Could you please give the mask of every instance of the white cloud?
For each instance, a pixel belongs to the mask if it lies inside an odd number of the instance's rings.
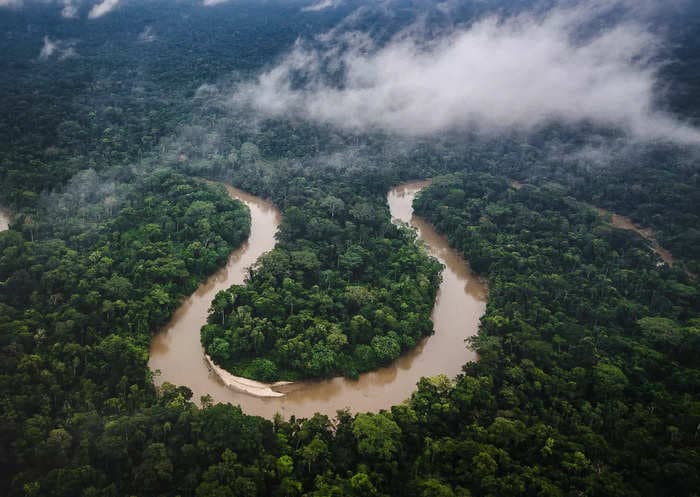
[[[89,12],[88,17],[91,19],[95,19],[100,17],[110,12],[120,4],[120,0],[102,0],[101,2],[93,6]]]
[[[157,37],[151,25],[145,27],[143,31],[138,35],[138,41],[142,43],[150,43],[156,40]]]
[[[228,2],[231,0],[203,0],[202,5],[205,6],[213,6]]]
[[[318,1],[308,6],[303,8],[302,11],[310,11],[312,12],[324,10],[330,8],[334,8],[338,6],[342,3],[342,0],[318,0]]]
[[[23,0],[0,0],[0,7],[15,8],[19,8],[23,6]]]
[[[64,18],[73,19],[77,17],[78,13],[78,6],[74,2],[74,0],[61,0],[61,3],[63,6],[61,14]]]
[[[44,43],[40,51],[39,58],[41,60],[48,60],[54,53],[57,49],[57,45],[56,42],[52,42],[48,36],[44,36],[43,42]]]
[[[587,122],[621,129],[634,138],[670,140],[686,143],[700,143],[700,132],[655,108],[659,64],[656,59],[663,43],[641,23],[627,18],[610,25],[600,22],[601,16],[628,1],[618,2],[589,1],[575,7],[557,7],[541,15],[525,14],[506,19],[489,17],[433,40],[425,40],[416,29],[407,30],[382,48],[369,47],[366,36],[357,36],[355,42],[347,33],[318,39],[325,42],[325,48],[319,49],[300,41],[282,62],[260,75],[255,81],[239,86],[231,97],[231,104],[250,106],[265,116],[292,115],[353,130],[380,129],[405,135],[426,135],[454,129],[474,129],[487,133],[506,130],[531,131],[555,121],[573,124]],[[329,67],[342,68],[342,85],[330,84],[324,74]],[[582,38],[581,32],[593,33]]]
[[[43,40],[43,44],[38,57],[40,61],[47,61],[53,57],[61,61],[71,57],[77,56],[77,53],[74,47],[75,43],[71,41],[51,40],[50,36],[44,36]]]

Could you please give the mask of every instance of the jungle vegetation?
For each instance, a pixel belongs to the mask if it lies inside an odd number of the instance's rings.
[[[355,1],[320,13],[302,12],[298,2],[230,2],[215,16],[193,2],[135,2],[95,22],[62,19],[53,2],[25,2],[25,8],[0,11],[0,200],[15,213],[11,229],[0,234],[0,494],[11,496],[385,496],[515,496],[564,497],[580,495],[697,497],[700,486],[700,286],[690,273],[700,273],[700,178],[696,158],[683,147],[665,144],[640,145],[601,163],[563,160],[569,151],[600,137],[601,131],[554,125],[527,136],[476,137],[449,135],[407,140],[375,132],[354,134],[298,121],[226,114],[198,91],[205,84],[242,78],[270,64],[299,37],[329,30],[357,6]],[[409,178],[436,178],[414,205],[489,282],[489,304],[478,336],[468,344],[480,355],[458,378],[423,378],[410,399],[384,412],[267,420],[246,415],[240,407],[196,400],[184,385],[155,386],[146,362],[151,335],[170,317],[180,300],[220,266],[249,233],[246,207],[199,177],[224,180],[276,202],[284,216],[277,249],[261,260],[245,285],[219,294],[202,337],[209,351],[230,369],[263,379],[356,374],[391,360],[430,331],[429,315],[440,267],[416,247],[411,232],[391,224],[383,196],[390,187]],[[669,22],[675,64],[662,68],[670,83],[669,109],[693,123],[698,118],[697,6],[690,5],[687,15]],[[673,269],[661,264],[642,238],[606,225],[589,204],[607,207],[653,229],[678,260]],[[427,23],[448,22],[424,1],[407,1],[364,27],[381,43],[428,9]],[[45,35],[72,41],[79,56],[41,61],[36,58]],[[456,22],[467,22],[485,3],[458,11]],[[146,44],[137,39],[151,25],[157,38]],[[529,183],[519,191],[509,186],[513,179]],[[519,8],[504,0],[498,7]]]

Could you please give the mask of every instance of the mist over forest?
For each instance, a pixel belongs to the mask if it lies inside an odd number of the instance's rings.
[[[389,496],[700,496],[700,3],[683,0],[0,0],[0,494],[10,496]],[[447,328],[458,343],[431,353]],[[173,330],[182,328],[191,341],[177,346]],[[174,382],[158,360],[184,375]],[[408,369],[420,379],[400,386]],[[256,246],[264,235],[271,246]]]

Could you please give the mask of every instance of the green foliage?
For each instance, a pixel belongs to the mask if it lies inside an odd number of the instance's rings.
[[[695,156],[672,144],[634,145],[604,161],[563,160],[613,135],[555,125],[530,136],[481,139],[461,134],[404,140],[372,134],[360,136],[296,120],[223,114],[211,83],[266,66],[300,37],[326,31],[358,5],[352,0],[319,12],[301,12],[308,2],[232,2],[203,10],[199,2],[172,4],[135,1],[100,20],[61,19],[56,2],[24,2],[24,8],[1,10],[0,176],[2,204],[15,209],[15,230],[0,234],[0,494],[11,496],[385,496],[695,496],[698,491],[700,401],[698,284],[682,271],[661,267],[641,239],[601,224],[595,213],[562,193],[623,213],[656,230],[659,240],[693,273],[700,269],[699,180]],[[169,173],[152,171],[163,166],[193,174],[230,178],[249,191],[274,199],[286,215],[278,247],[260,262],[248,285],[221,293],[201,338],[218,361],[266,379],[299,375],[355,374],[390,360],[431,331],[430,317],[438,267],[413,245],[412,234],[389,225],[383,194],[398,181],[456,171],[489,171],[543,186],[515,191],[504,178],[471,174],[437,179],[416,205],[490,281],[490,301],[479,335],[471,343],[481,358],[456,379],[423,378],[411,399],[383,414],[264,421],[229,405],[195,407],[189,389],[166,384],[156,391],[146,362],[150,334],[247,234],[245,209],[217,190]],[[690,16],[678,16],[668,47],[674,61],[660,70],[670,77],[671,108],[697,118],[697,30]],[[409,3],[355,27],[387,39],[420,16],[431,28],[445,22],[444,14],[423,16],[422,5]],[[41,62],[35,58],[46,34],[76,41],[79,57]],[[494,1],[457,4],[450,15],[467,22]],[[149,44],[138,43],[138,32],[152,23],[158,39]],[[497,8],[514,9],[529,2],[497,1]]]
[[[432,332],[430,317],[439,280],[440,264],[417,247],[411,233],[390,223],[384,196],[371,193],[363,184],[365,178],[351,177],[331,182],[315,173],[296,178],[283,194],[284,217],[276,248],[259,259],[245,285],[233,287],[219,294],[213,302],[208,322],[202,331],[202,344],[217,362],[236,374],[264,381],[341,375],[352,376],[388,363]]]
[[[398,425],[388,416],[384,414],[359,414],[356,418],[353,427],[353,433],[357,440],[358,448],[358,452],[369,459],[376,459],[385,461],[389,461],[397,455],[399,451],[399,436],[401,431]]]
[[[636,236],[606,227],[589,208],[550,190],[526,187],[516,192],[505,180],[480,174],[437,178],[415,203],[419,212],[433,221],[489,280],[490,298],[479,336],[472,341],[481,358],[455,380],[440,376],[422,379],[410,400],[386,413],[351,415],[341,411],[333,422],[324,416],[270,422],[244,415],[240,408],[204,402],[204,409],[194,407],[189,389],[166,384],[154,393],[145,365],[148,331],[195,281],[216,264],[189,257],[187,247],[211,232],[196,219],[175,229],[161,216],[175,208],[181,220],[194,201],[222,204],[215,211],[237,225],[241,241],[247,216],[239,205],[225,200],[225,194],[173,175],[149,180],[108,223],[110,244],[104,245],[100,234],[72,242],[26,241],[15,230],[0,235],[4,282],[1,325],[6,332],[2,358],[3,418],[3,468],[9,495],[313,495],[381,496],[522,495],[691,495],[699,480],[696,430],[700,414],[696,360],[700,351],[697,284],[682,271],[657,266],[654,256]],[[402,267],[420,268],[425,260],[406,232],[396,229],[395,259],[396,280],[380,275],[393,274],[380,260],[367,266],[384,286],[369,285],[357,268],[328,265],[320,241],[299,247],[285,240],[256,267],[249,286],[231,288],[215,299],[209,324],[202,331],[203,341],[248,351],[243,366],[253,376],[274,379],[276,363],[264,355],[267,334],[281,324],[309,334],[308,344],[291,334],[282,350],[307,356],[306,367],[328,372],[349,344],[357,343],[350,366],[390,360],[403,348],[402,325],[385,302],[394,280],[402,293]],[[182,278],[189,285],[176,294],[171,275],[158,279],[170,249],[182,260],[169,263],[199,276]],[[196,249],[221,262],[232,245],[209,241]],[[233,330],[233,321],[249,327],[247,336],[230,341],[222,330]],[[413,280],[428,310],[432,280]],[[60,288],[78,288],[79,298],[57,297]],[[148,257],[159,257],[159,264],[146,271]],[[313,307],[298,297],[313,296]],[[165,195],[168,203],[153,202]]]
[[[657,265],[654,255],[635,234],[610,228],[589,208],[549,188],[511,188],[506,180],[483,174],[460,174],[437,178],[415,201],[416,210],[449,236],[450,242],[461,249],[474,268],[488,276],[490,298],[479,335],[471,342],[481,359],[465,368],[466,374],[446,395],[425,381],[411,400],[418,414],[450,434],[461,425],[463,443],[470,447],[472,476],[462,479],[452,470],[438,474],[481,495],[563,495],[562,489],[576,487],[608,495],[689,495],[700,480],[698,470],[696,431],[700,413],[689,398],[698,394],[697,369],[698,343],[694,329],[700,310],[697,283],[682,270]],[[448,444],[431,442],[430,460],[436,460],[436,448]],[[683,468],[685,480],[674,477]]]
[[[86,459],[91,454],[118,468],[126,469],[122,462],[131,449],[126,437],[140,421],[128,416],[156,398],[147,364],[150,333],[170,316],[182,296],[192,292],[198,282],[226,260],[228,253],[245,239],[250,225],[247,210],[240,202],[231,201],[225,192],[171,173],[157,173],[136,178],[116,216],[92,225],[87,231],[66,241],[54,239],[27,241],[16,230],[0,233],[0,279],[9,283],[0,287],[1,325],[0,381],[3,403],[2,447],[15,449],[1,453],[3,480],[26,464],[42,469],[68,489],[85,484],[85,479],[100,483]],[[144,442],[130,467],[137,485],[150,493],[159,494],[172,485],[174,461],[159,437],[147,443],[141,434],[136,437]],[[184,406],[192,393],[178,391],[164,396],[168,406]],[[207,211],[209,227],[202,226],[198,219],[181,220],[193,206]],[[202,242],[196,257],[190,257],[186,249],[194,242]],[[103,436],[99,457],[93,446]],[[35,488],[26,475],[19,480]],[[40,231],[52,229],[64,233],[60,227],[44,227]]]

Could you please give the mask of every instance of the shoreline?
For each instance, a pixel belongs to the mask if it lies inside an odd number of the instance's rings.
[[[580,202],[594,209],[602,220],[606,223],[618,229],[635,232],[649,243],[650,249],[666,264],[670,267],[674,266],[675,261],[671,252],[660,245],[655,235],[654,230],[650,227],[643,227],[634,222],[631,218],[592,204],[581,201]],[[510,186],[517,190],[522,189],[526,184],[517,180],[509,179]]]
[[[339,409],[347,409],[353,412],[375,412],[399,404],[411,396],[420,378],[444,374],[452,378],[460,373],[464,364],[479,357],[464,346],[464,338],[477,334],[480,318],[484,312],[488,292],[482,280],[472,273],[467,263],[429,223],[413,214],[412,200],[426,182],[414,181],[397,185],[388,191],[386,197],[392,219],[406,222],[416,230],[426,249],[444,265],[441,282],[431,315],[434,332],[389,365],[361,374],[355,380],[340,376],[325,379],[299,380],[268,383],[237,376],[214,363],[203,351],[199,331],[206,322],[211,303],[217,293],[235,284],[243,284],[249,267],[264,253],[276,245],[274,234],[281,220],[281,213],[269,202],[226,185],[229,195],[244,201],[251,211],[251,231],[248,242],[232,253],[226,266],[213,275],[182,303],[170,321],[151,340],[149,368],[162,371],[154,381],[157,387],[165,382],[190,387],[195,402],[207,394],[213,401],[240,405],[245,413],[271,419],[277,414],[284,416],[310,417],[317,413],[334,416]]]
[[[272,388],[274,388],[292,385],[294,382],[284,381],[280,381],[272,383],[267,383],[233,375],[228,371],[214,363],[213,359],[205,352],[204,357],[210,372],[214,373],[224,384],[227,387],[254,396],[262,398],[269,397],[282,397],[286,394],[277,391]]]

